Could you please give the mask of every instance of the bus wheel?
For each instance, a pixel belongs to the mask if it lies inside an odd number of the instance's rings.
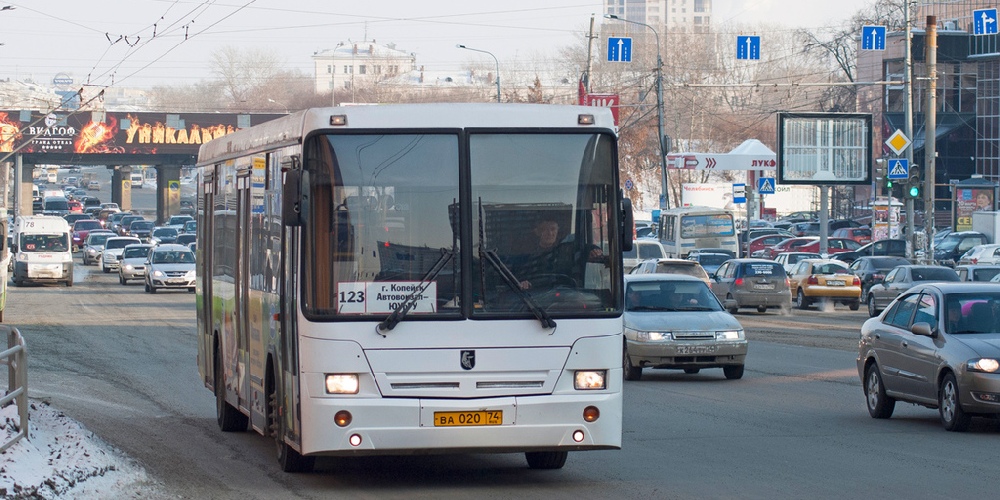
[[[526,452],[525,455],[530,469],[559,469],[563,467],[568,457],[568,452]]]
[[[283,427],[279,417],[275,417],[278,413],[278,403],[277,392],[272,381],[268,396],[268,425],[273,437],[275,441],[277,459],[282,471],[291,473],[302,472],[311,472],[315,463],[315,457],[305,457],[285,443],[284,438]]]
[[[226,390],[222,365],[221,356],[216,352],[214,359],[214,390],[216,398],[217,420],[220,429],[224,432],[241,432],[246,430],[248,425],[248,417],[228,403],[225,399],[225,394]]]

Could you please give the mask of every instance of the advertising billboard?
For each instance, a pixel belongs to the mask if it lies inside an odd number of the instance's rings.
[[[178,114],[92,111],[47,113],[29,110],[0,110],[0,152],[86,154],[163,154],[196,155],[201,144],[244,128],[282,116],[278,114],[254,115],[239,114],[187,113]]]

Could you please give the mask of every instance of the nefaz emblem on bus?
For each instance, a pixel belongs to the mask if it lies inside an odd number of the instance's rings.
[[[466,370],[470,370],[474,368],[475,364],[475,350],[462,350],[461,353],[460,363],[462,368]]]

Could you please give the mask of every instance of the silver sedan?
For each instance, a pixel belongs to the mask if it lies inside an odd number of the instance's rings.
[[[743,374],[748,345],[741,324],[727,312],[706,284],[698,278],[677,274],[643,274],[625,276],[626,304],[624,318],[625,347],[623,355],[624,376],[627,381],[641,378],[643,368],[668,369],[681,369],[690,374],[698,373],[703,368],[722,368],[727,379],[740,379]]]
[[[857,363],[870,416],[882,419],[891,417],[897,400],[937,409],[943,426],[949,431],[965,431],[973,416],[1000,416],[1000,287],[987,283],[961,282],[957,283],[933,283],[916,286],[902,294],[880,315],[865,322],[862,328]]]

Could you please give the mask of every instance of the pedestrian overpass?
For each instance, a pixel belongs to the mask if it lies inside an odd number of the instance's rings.
[[[228,134],[285,115],[277,114],[165,113],[102,111],[74,111],[0,110],[0,162],[6,171],[14,165],[14,214],[32,214],[32,170],[39,165],[105,166],[112,171],[111,201],[116,202],[124,211],[132,208],[130,175],[135,165],[152,165],[156,172],[156,221],[160,222],[179,212],[180,198],[180,175],[182,167],[195,165],[201,144]]]

